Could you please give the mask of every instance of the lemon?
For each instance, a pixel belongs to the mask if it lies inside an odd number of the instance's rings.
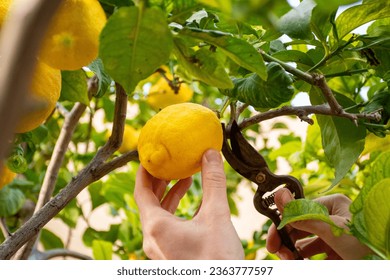
[[[151,107],[156,110],[162,109],[170,105],[187,102],[191,99],[193,95],[193,91],[188,84],[184,83],[180,84],[178,92],[174,91],[165,78],[162,77],[151,87],[146,100]]]
[[[97,0],[64,0],[51,23],[43,41],[43,45],[39,56],[46,63],[55,68],[63,70],[75,70],[87,65],[98,56],[99,36],[106,22],[106,17],[103,9]]]
[[[1,0],[0,3],[0,28],[1,28],[3,23],[5,20],[8,13],[9,8],[11,3],[13,0]]]
[[[192,103],[181,103],[168,106],[159,112],[149,120],[141,130],[138,142],[138,150],[140,161],[146,170],[152,175],[157,178],[165,180],[182,179],[188,177],[200,171],[202,156],[206,150],[210,149],[221,150],[223,139],[223,131],[219,119],[213,111],[201,105]]]
[[[130,125],[126,124],[124,130],[123,141],[121,147],[117,150],[121,153],[123,153],[134,150],[137,148],[138,138],[140,133],[139,130],[136,129]]]
[[[10,170],[5,166],[2,166],[0,170],[0,189],[1,189],[6,185],[13,181],[14,177],[15,179],[16,174]]]
[[[61,73],[59,69],[54,69],[42,62],[38,61],[36,67],[29,90],[29,97],[33,101],[30,108],[25,112],[22,115],[16,130],[17,133],[22,133],[30,131],[34,129],[44,122],[50,115],[54,109],[60,96],[61,86]]]

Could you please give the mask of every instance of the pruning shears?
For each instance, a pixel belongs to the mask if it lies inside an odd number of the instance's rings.
[[[256,151],[247,141],[241,133],[237,122],[233,121],[228,132],[223,123],[224,138],[222,150],[224,157],[234,170],[247,179],[257,184],[258,186],[253,199],[254,205],[257,211],[271,219],[277,227],[280,223],[280,213],[277,208],[274,201],[275,191],[280,187],[287,187],[296,198],[304,198],[303,189],[300,183],[295,177],[288,175],[277,175],[271,172],[263,156]],[[281,228],[278,232],[284,245],[293,253],[296,259],[303,259],[299,254],[288,234],[285,228]],[[228,140],[229,138],[231,147],[229,146]]]

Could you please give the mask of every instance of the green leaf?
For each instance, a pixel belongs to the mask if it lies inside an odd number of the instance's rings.
[[[52,232],[46,229],[43,229],[41,230],[40,241],[43,246],[45,250],[49,250],[59,248],[64,248],[64,244],[62,240],[56,235]]]
[[[93,256],[95,260],[112,260],[113,248],[112,249],[113,244],[110,242],[109,242],[102,240],[95,240],[92,242],[92,246]]]
[[[221,92],[225,95],[235,98],[242,102],[246,103],[255,107],[256,108],[274,108],[286,102],[290,101],[294,93],[294,89],[292,86],[293,80],[279,64],[272,62],[267,65],[267,70],[268,76],[267,81],[262,80],[257,74],[253,74],[245,78],[239,78],[233,79],[234,84],[234,88],[230,90],[222,90]]]
[[[232,12],[232,0],[198,0],[198,2],[207,5],[211,7],[216,8],[223,12],[227,14],[231,14]]]
[[[311,15],[313,9],[316,5],[313,0],[303,0],[297,7],[293,9],[283,16],[280,19],[277,25],[280,32],[286,34],[292,38],[303,39],[309,39],[313,38],[310,27]]]
[[[8,186],[6,186],[1,189],[0,190],[0,217],[8,217],[13,215],[17,213],[22,207],[24,203],[25,199],[25,197],[23,193],[18,189],[12,188]]]
[[[386,0],[378,0],[365,4],[354,6],[346,10],[338,16],[336,20],[337,34],[340,39],[346,36],[350,32],[356,28],[362,25],[371,21],[383,18],[390,17],[390,6]]]
[[[366,134],[366,130],[364,126],[355,126],[350,120],[343,118],[317,115],[317,119],[321,129],[322,144],[325,154],[331,165],[331,166],[335,168],[335,177],[330,188],[333,187],[341,181],[359,157],[364,149],[364,141]],[[337,96],[339,104],[346,108],[356,104],[343,95]],[[322,99],[318,90],[313,88],[311,92],[311,99],[312,103],[318,104],[323,101],[317,102]]]
[[[87,82],[87,78],[84,71],[80,69],[75,71],[61,71],[62,81],[62,85],[61,92],[60,101],[64,101],[79,102],[87,105],[89,104],[88,89]]]
[[[117,208],[125,208],[126,206],[125,195],[130,193],[132,194],[134,190],[134,178],[131,174],[126,172],[127,173],[115,173],[111,174],[107,181],[105,182],[101,191],[101,195],[105,198]]]
[[[99,58],[95,60],[89,65],[89,67],[95,74],[98,79],[98,87],[97,92],[94,96],[99,98],[103,96],[106,92],[111,83],[111,78],[107,73],[104,68],[103,61]]]
[[[62,209],[58,215],[59,218],[66,224],[70,227],[73,228],[75,228],[77,224],[77,222],[80,216],[81,212],[81,208],[79,207],[78,206],[76,200],[72,200],[64,209]]]
[[[339,6],[351,4],[357,2],[357,0],[326,0],[328,1],[320,0],[315,0],[315,1],[320,9],[321,10],[325,12],[331,11],[332,12],[336,10]]]
[[[98,181],[88,186],[88,191],[90,195],[92,204],[92,210],[96,209],[98,207],[108,201],[102,196],[101,191],[103,187],[103,183],[102,181]]]
[[[282,228],[286,225],[292,222],[307,220],[319,220],[324,222],[330,225],[334,234],[339,235],[343,233],[344,229],[336,225],[333,221],[329,216],[328,209],[322,204],[312,200],[304,199],[298,199],[289,202],[285,206],[283,213],[283,217],[279,226],[278,225],[278,229]]]
[[[308,66],[314,66],[314,64],[310,57],[307,54],[307,53],[296,50],[282,50],[284,51],[279,51],[273,54],[272,53],[272,57],[281,60],[285,62],[295,62],[298,64],[302,64]]]
[[[254,47],[247,42],[241,39],[234,37],[230,34],[221,33],[221,32],[213,30],[205,30],[193,28],[183,28],[179,33],[180,35],[189,36],[201,40],[218,48],[227,56],[239,65],[249,70],[258,74],[262,79],[267,80],[267,73],[265,64],[262,57]]]
[[[233,84],[224,67],[223,63],[218,59],[218,55],[214,52],[212,52],[208,49],[202,48],[195,52],[192,48],[186,46],[185,42],[180,38],[175,38],[174,41],[175,44],[174,53],[177,58],[179,62],[189,74],[198,79],[211,86],[224,89],[227,88],[232,88]]]
[[[85,246],[92,247],[92,242],[97,239],[102,240],[108,241],[112,243],[114,243],[118,238],[118,232],[121,225],[117,224],[111,224],[109,230],[107,231],[98,231],[92,228],[87,228],[84,233],[82,237],[83,242]]]
[[[121,7],[110,17],[101,33],[99,54],[104,64],[105,69],[110,76],[124,87],[128,94],[132,93],[138,83],[155,72],[155,70],[168,60],[172,49],[172,36],[167,24],[165,15],[162,11],[156,8],[147,8],[142,10],[137,7]]]
[[[364,204],[363,212],[367,230],[369,242],[386,256],[386,258],[390,259],[390,188],[390,179],[384,179],[375,185],[367,195]]]

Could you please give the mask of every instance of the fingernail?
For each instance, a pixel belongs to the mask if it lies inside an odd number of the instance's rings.
[[[210,162],[221,162],[221,156],[219,152],[215,150],[211,149],[210,149],[206,151],[204,155],[207,161]]]

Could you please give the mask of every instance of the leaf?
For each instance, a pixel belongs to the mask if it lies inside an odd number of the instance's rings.
[[[390,259],[390,188],[390,179],[384,179],[375,185],[367,195],[364,204],[363,212],[367,230],[369,242],[380,251],[389,259]]]
[[[315,0],[315,1],[320,9],[325,12],[330,11],[334,12],[333,11],[337,10],[340,6],[345,5],[351,4],[356,2],[356,0],[326,0],[328,1],[320,0]]]
[[[175,44],[174,53],[177,58],[179,62],[185,69],[189,74],[198,79],[211,86],[224,89],[233,87],[233,84],[224,67],[223,63],[219,60],[217,54],[205,48],[201,48],[200,50],[196,51],[186,46],[183,40],[179,38],[174,39]]]
[[[8,217],[13,215],[17,213],[22,207],[24,203],[25,199],[25,197],[23,193],[18,189],[12,188],[8,186],[6,186],[1,189],[0,190],[0,217]]]
[[[59,248],[64,248],[64,244],[62,240],[56,235],[52,232],[44,228],[44,229],[41,230],[40,241],[43,246],[45,250],[49,250]]]
[[[372,186],[379,182],[380,181],[386,178],[390,178],[390,151],[387,151],[382,153],[376,158],[372,164],[370,169],[370,173],[368,177],[366,177],[365,183],[365,187]]]
[[[96,209],[98,207],[106,202],[106,199],[102,196],[101,191],[103,187],[103,183],[102,181],[98,181],[88,186],[88,191],[90,195],[92,206],[92,210]]]
[[[282,50],[284,51],[279,51],[273,54],[272,56],[277,59],[281,60],[285,62],[296,62],[297,64],[301,64],[309,66],[314,66],[314,64],[310,57],[304,52],[303,52],[296,50]]]
[[[74,102],[79,102],[88,105],[89,103],[88,90],[87,83],[87,79],[84,71],[80,69],[75,71],[61,71],[62,81],[62,86],[61,90],[60,101],[65,101],[63,100]]]
[[[354,6],[346,10],[338,16],[335,23],[337,28],[337,32],[339,39],[345,37],[348,33],[352,31],[356,28],[362,25],[371,21],[383,18],[390,17],[390,5],[388,5],[387,0],[378,0],[365,4]]]
[[[223,12],[227,14],[231,14],[232,12],[232,0],[198,0],[198,2],[207,5],[211,7],[216,8]]]
[[[112,260],[112,255],[113,251],[112,246],[114,245],[110,242],[109,242],[102,240],[95,240],[92,242],[92,246],[93,256],[95,260]]]
[[[141,10],[137,7],[121,7],[108,20],[100,36],[100,48],[99,53],[104,65],[106,71],[114,80],[121,84],[128,93],[132,93],[139,81],[143,80],[155,72],[157,68],[168,60],[172,49],[172,36],[167,24],[165,16],[163,12],[156,8],[148,8]]]
[[[330,225],[334,234],[339,235],[343,233],[344,229],[336,225],[330,217],[327,209],[324,205],[312,200],[304,199],[299,199],[288,202],[285,206],[283,213],[283,217],[280,224],[279,223],[278,229],[282,228],[286,225],[293,222],[307,220],[319,220],[324,222]]]
[[[221,32],[213,30],[205,30],[193,28],[183,28],[179,33],[180,35],[189,36],[201,40],[210,44],[218,48],[227,56],[239,65],[249,70],[258,74],[262,79],[267,80],[267,73],[265,64],[262,57],[256,49],[251,45],[247,42],[241,39],[234,37],[230,34],[221,33]]]
[[[331,166],[335,168],[335,177],[330,188],[332,188],[341,181],[359,157],[364,149],[364,141],[366,134],[366,130],[364,126],[355,126],[350,120],[343,118],[317,115],[317,119],[321,129],[322,144],[325,154],[331,165]],[[338,103],[344,107],[349,107],[356,104],[343,95],[338,95]],[[318,101],[323,97],[319,97],[318,89],[312,89],[311,94],[311,99],[312,103],[319,104]]]
[[[88,67],[94,72],[98,79],[98,89],[96,94],[94,96],[98,98],[103,97],[111,83],[111,78],[107,73],[104,68],[103,61],[99,58],[95,60]]]
[[[278,29],[282,33],[286,34],[292,38],[301,39],[309,39],[313,38],[310,27],[311,15],[313,9],[316,5],[313,0],[304,0],[295,8],[294,8],[286,14],[280,18],[279,22],[277,23]]]
[[[80,216],[81,212],[81,208],[79,208],[76,202],[76,200],[72,200],[66,207],[59,212],[58,217],[66,224],[70,227],[73,228],[75,228],[77,224],[77,222]]]
[[[108,241],[112,243],[114,243],[118,238],[118,232],[121,225],[117,224],[111,224],[109,230],[107,231],[98,231],[92,228],[87,228],[84,233],[82,237],[83,242],[85,246],[92,247],[92,242],[97,239],[102,240]]]
[[[117,208],[126,208],[125,194],[133,193],[134,189],[134,177],[129,173],[113,173],[104,184],[100,194],[105,197],[104,198],[111,203]]]
[[[267,70],[268,76],[267,81],[262,80],[257,74],[253,74],[245,78],[239,78],[233,79],[234,88],[230,90],[222,90],[221,92],[225,95],[235,98],[256,108],[274,108],[286,102],[290,101],[294,93],[294,89],[292,86],[293,81],[290,75],[286,73],[284,69],[277,63],[272,62],[267,65]]]

